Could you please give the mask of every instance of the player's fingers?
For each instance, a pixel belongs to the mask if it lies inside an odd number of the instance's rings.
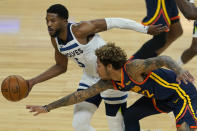
[[[160,31],[165,31],[170,29],[166,26],[164,26],[160,28]]]
[[[38,107],[39,106],[33,105],[26,105],[26,109]]]
[[[189,84],[188,83],[185,77],[182,78],[184,79],[182,79],[185,84]]]
[[[162,27],[162,24],[158,24],[158,25],[153,26],[156,28]]]
[[[32,115],[36,116],[40,114],[40,113],[41,112],[38,112]]]
[[[178,76],[176,80],[180,86],[181,83],[181,81]]]
[[[26,105],[26,109],[29,109],[33,106],[30,105]]]
[[[191,76],[185,75],[186,80],[188,80],[188,81],[193,83],[194,79],[193,81],[193,78],[189,77]]]
[[[35,112],[37,110],[34,108],[30,108],[30,111],[28,112]]]
[[[194,78],[187,70],[186,74],[189,79],[190,79],[193,83],[195,79]]]

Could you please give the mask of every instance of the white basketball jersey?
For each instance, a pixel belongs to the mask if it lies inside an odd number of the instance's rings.
[[[106,44],[106,42],[97,34],[96,33],[93,37],[87,44],[83,45],[79,43],[75,37],[72,32],[72,24],[70,23],[68,23],[67,30],[67,38],[66,42],[64,42],[57,38],[55,38],[59,52],[64,55],[73,60],[79,65],[79,67],[83,68],[84,72],[84,76],[83,74],[82,79],[80,82],[79,87],[79,89],[85,89],[97,82],[100,79],[97,73],[97,69],[96,71],[97,65],[97,58],[95,54],[95,50],[100,47]],[[102,91],[101,96],[107,101],[111,101],[112,96],[113,97],[117,97],[117,99],[115,103],[121,103],[126,101],[124,97],[124,96],[127,97],[127,94],[128,93],[115,90],[107,90],[103,92]],[[110,103],[114,103],[114,99],[113,101]],[[83,86],[80,87],[80,84],[81,85]],[[119,98],[120,96],[121,98],[121,99]],[[122,98],[123,96],[123,100]]]
[[[67,40],[65,43],[60,40],[61,39],[56,38],[56,41],[59,52],[66,56],[70,59],[74,60],[79,66],[80,67],[82,67],[86,73],[87,74],[91,76],[98,77],[99,77],[96,70],[96,64],[97,58],[95,54],[95,50],[100,47],[106,44],[106,42],[97,34],[96,33],[93,37],[87,44],[83,45],[79,43],[73,34],[71,29],[72,25],[72,24],[69,23],[68,26],[67,36]]]

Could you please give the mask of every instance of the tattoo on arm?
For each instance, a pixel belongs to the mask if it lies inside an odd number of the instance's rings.
[[[84,90],[77,91],[69,95],[62,98],[47,105],[46,106],[47,110],[49,110],[50,112],[50,110],[64,106],[67,106],[75,104],[83,101],[87,99],[88,98],[92,97],[103,91],[108,89],[113,88],[112,82],[110,81],[105,81],[101,80],[99,81],[95,84],[89,88]]]
[[[131,74],[137,74],[135,75],[145,73],[147,74],[154,70],[155,70],[164,66],[176,72],[177,74],[181,68],[171,57],[167,56],[157,56],[159,57],[144,59],[146,60],[133,60],[129,65],[128,63],[127,69]],[[132,70],[132,73],[131,72]]]
[[[153,70],[157,69],[163,66],[167,67],[167,68],[172,70],[176,72],[177,73],[181,68],[171,57],[167,56],[157,56],[159,57],[152,58],[145,60],[144,64],[145,66],[145,70],[147,69],[152,71]]]

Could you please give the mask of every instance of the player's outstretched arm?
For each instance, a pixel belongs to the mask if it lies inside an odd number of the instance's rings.
[[[176,3],[183,14],[187,19],[193,20],[197,20],[197,7],[193,6],[195,5],[189,2],[187,1],[189,0],[175,0]]]
[[[194,77],[187,71],[181,68],[171,57],[167,56],[157,56],[159,57],[150,58],[142,60],[138,59],[134,60],[127,64],[126,68],[130,75],[131,74],[140,75],[144,73],[147,74],[154,70],[155,70],[164,66],[168,68],[169,69],[173,70],[177,75],[177,81],[180,85],[182,79],[183,81],[183,82],[187,84],[187,80],[191,82],[194,82]]]
[[[156,35],[169,29],[168,28],[167,26],[162,26],[161,24],[157,25],[145,26],[133,20],[122,18],[106,18],[104,19],[98,19],[90,21],[84,21],[79,23],[74,26],[73,27],[73,31],[74,31],[76,36],[81,37],[86,37],[89,35],[104,31],[109,30],[115,28],[125,29],[132,30],[139,32],[148,34],[152,35]]]
[[[89,88],[85,90],[83,90],[77,91],[60,99],[49,104],[44,106],[27,105],[26,108],[30,110],[30,112],[35,112],[34,116],[35,116],[41,113],[45,113],[49,112],[49,111],[60,107],[72,105],[83,101],[87,99],[88,98],[92,97],[103,91],[108,89],[113,88],[112,82],[110,81],[105,81],[101,80]]]

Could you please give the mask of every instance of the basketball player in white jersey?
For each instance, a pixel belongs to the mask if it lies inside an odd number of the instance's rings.
[[[66,72],[67,68],[68,59],[74,60],[84,71],[82,78],[79,84],[78,90],[83,90],[88,88],[94,84],[99,80],[99,77],[96,70],[96,61],[95,50],[105,44],[106,44],[104,40],[96,33],[104,31],[108,29],[115,28],[129,29],[144,33],[148,33],[154,35],[164,31],[168,28],[161,25],[153,26],[144,26],[135,22],[131,20],[119,18],[108,18],[89,21],[78,23],[68,23],[68,11],[63,5],[57,4],[49,7],[47,13],[46,19],[49,33],[51,37],[52,44],[55,49],[55,58],[56,64],[43,73],[29,80],[28,79],[30,89],[36,84],[47,80]],[[94,112],[95,112],[103,98],[105,101],[106,109],[106,113],[110,130],[111,131],[124,131],[124,126],[122,116],[126,107],[126,103],[127,93],[118,91],[108,90],[104,92],[85,101],[74,106],[74,113],[73,126],[76,131],[95,131],[95,129],[90,126],[90,121]]]

